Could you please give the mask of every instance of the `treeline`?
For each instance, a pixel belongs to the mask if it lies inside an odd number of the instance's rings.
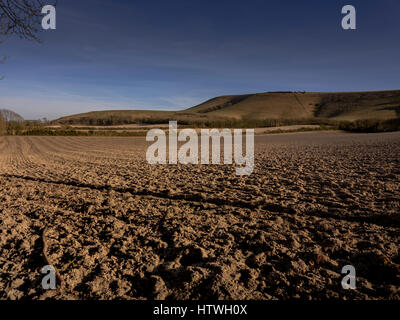
[[[274,127],[296,125],[337,125],[336,121],[322,119],[310,118],[305,118],[303,119],[264,119],[260,120],[256,119],[226,119],[208,120],[196,121],[180,122],[177,124],[188,125],[193,125],[197,127],[216,128],[251,128]]]
[[[265,119],[261,120],[253,119],[230,119],[208,120],[193,121],[189,120],[184,120],[178,121],[178,125],[183,126],[190,126],[198,128],[252,128],[275,127],[298,125],[319,125],[324,129],[333,129],[351,132],[364,132],[366,133],[400,131],[400,118],[396,118],[385,120],[374,119],[350,121],[343,121],[320,118],[305,118],[303,119]]]
[[[123,131],[101,130],[86,130],[64,129],[58,129],[39,128],[35,129],[30,129],[25,131],[20,134],[26,136],[145,136],[147,131]]]
[[[79,125],[100,126],[107,126],[120,125],[135,124],[143,122],[140,120],[133,120],[129,118],[125,117],[111,116],[107,118],[98,118],[82,117],[78,119],[71,119],[58,122],[61,124],[68,125]]]
[[[256,119],[242,119],[228,118],[224,117],[211,119],[206,117],[185,114],[181,113],[170,117],[146,117],[138,119],[125,119],[117,117],[111,117],[108,119],[99,118],[101,119],[80,118],[78,122],[76,119],[60,122],[61,123],[55,122],[52,124],[92,126],[110,126],[134,124],[143,125],[167,124],[171,121],[177,121],[178,125],[185,126],[212,128],[223,128],[225,127],[236,128],[272,127],[290,125],[318,124],[331,125],[338,123],[335,121],[315,118],[293,119],[264,119],[260,120]]]
[[[326,119],[311,118],[309,119],[267,119],[263,120],[247,119],[194,120],[184,119],[178,121],[178,127],[183,128],[187,127],[194,128],[252,128],[275,127],[298,125],[319,125],[320,129],[327,130],[341,130],[351,132],[360,132],[370,133],[381,132],[400,131],[400,118],[385,120],[374,119],[351,121],[338,121]],[[145,136],[148,128],[114,128],[110,127],[96,128],[88,126],[84,127],[72,127],[68,126],[52,127],[47,122],[41,121],[2,121],[0,118],[0,135],[17,135],[40,136]],[[167,119],[163,122],[156,122],[151,124],[166,124],[171,119]],[[279,128],[276,132],[278,134]]]
[[[385,120],[371,119],[365,120],[347,121],[343,121],[339,123],[338,129],[351,132],[370,133],[385,132],[400,131],[400,118],[395,118],[393,119]]]
[[[44,124],[40,121],[26,121],[28,120],[20,121],[5,121],[0,117],[0,135],[21,135],[28,130],[40,129],[43,128]]]

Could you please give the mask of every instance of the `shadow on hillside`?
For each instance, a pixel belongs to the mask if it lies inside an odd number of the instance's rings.
[[[394,110],[396,112],[396,116],[399,117],[400,117],[400,105],[398,106],[387,107],[379,109],[380,110],[385,111],[383,110],[387,111],[391,111]]]

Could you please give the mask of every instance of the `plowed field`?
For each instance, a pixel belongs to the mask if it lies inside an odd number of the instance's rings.
[[[48,297],[63,299],[201,299],[285,299],[289,298],[312,299],[334,298],[341,299],[400,299],[400,133],[372,134],[352,134],[319,132],[257,136],[255,143],[255,169],[251,176],[235,176],[235,165],[149,165],[145,158],[148,143],[141,137],[0,137],[0,299],[42,299]],[[52,264],[57,270],[59,281],[57,290],[47,291],[41,288],[41,267]],[[357,272],[357,289],[343,290],[341,268],[346,265],[353,265]]]

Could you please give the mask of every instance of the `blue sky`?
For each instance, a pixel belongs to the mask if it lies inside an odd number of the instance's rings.
[[[177,110],[189,107],[219,95],[288,90],[323,91],[343,91],[400,89],[400,2],[396,0],[360,0],[356,1],[318,0],[282,0],[278,1],[256,0],[241,1],[229,0],[144,1],[122,0],[59,0],[57,10],[57,30],[41,32],[42,44],[11,37],[0,45],[0,54],[8,57],[6,63],[0,66],[0,75],[6,76],[0,83],[0,108],[12,109],[28,119],[48,118],[54,119],[64,115],[96,110],[135,109]],[[348,3],[357,8],[357,30],[344,31],[341,27],[341,8]]]

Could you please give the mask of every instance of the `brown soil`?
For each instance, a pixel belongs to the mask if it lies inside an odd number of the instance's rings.
[[[145,159],[146,148],[150,145],[143,138],[97,137],[0,137],[0,299],[41,299],[49,297],[64,299],[200,299],[283,299],[290,298],[313,299],[335,298],[342,299],[400,299],[400,133],[374,134],[352,134],[320,132],[256,136],[255,172],[247,177],[235,176],[235,165],[184,166],[180,165],[150,166]],[[56,269],[59,277],[58,291],[46,291],[41,288],[41,268],[50,262]],[[349,263],[357,269],[357,290],[341,289],[341,268]]]

